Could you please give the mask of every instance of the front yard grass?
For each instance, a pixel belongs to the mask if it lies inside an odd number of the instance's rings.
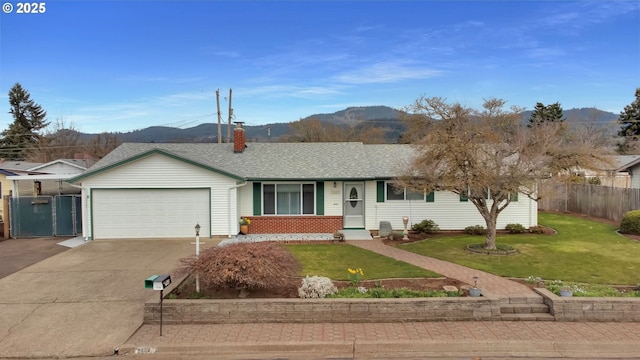
[[[364,273],[361,280],[370,280],[390,278],[419,278],[442,277],[442,275],[399,261],[353,246],[345,244],[323,244],[295,245],[284,245],[290,251],[303,267],[301,272],[302,276],[312,276],[316,275],[327,277],[333,280],[348,280],[348,268],[356,269],[361,268]]]
[[[509,245],[517,249],[520,254],[508,256],[489,256],[465,252],[464,247],[469,244],[484,242],[484,236],[454,236],[429,239],[409,244],[398,245],[403,249],[419,254],[455,263],[505,277],[524,278],[531,276],[538,276],[545,280],[559,280],[583,283],[621,285],[640,285],[640,242],[623,237],[615,233],[616,227],[565,214],[539,212],[539,223],[557,230],[556,235],[499,235],[496,242]]]

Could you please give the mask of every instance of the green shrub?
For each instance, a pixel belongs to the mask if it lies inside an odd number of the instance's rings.
[[[429,219],[426,219],[418,223],[414,224],[413,223],[412,230],[421,233],[435,233],[440,230],[438,226],[434,221]]]
[[[601,185],[601,179],[598,177],[589,177],[591,178],[587,178],[587,183],[593,185]]]
[[[524,226],[518,223],[513,223],[511,224],[507,224],[505,228],[509,233],[514,234],[518,234],[526,232]]]
[[[625,213],[622,220],[619,231],[622,233],[633,234],[640,234],[640,210],[633,210]]]
[[[471,235],[486,235],[486,229],[481,225],[475,225],[471,226],[467,226],[464,230],[465,233]]]

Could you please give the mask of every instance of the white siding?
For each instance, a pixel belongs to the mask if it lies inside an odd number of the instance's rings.
[[[324,204],[325,216],[343,216],[343,208],[344,200],[342,192],[343,188],[343,184],[340,180],[335,182],[336,185],[334,189],[334,181],[326,181],[324,186],[325,192]]]
[[[629,171],[631,174],[631,183],[630,187],[633,188],[640,188],[640,165],[637,165],[629,169]]]
[[[235,206],[236,194],[236,189],[228,190],[236,185],[236,180],[214,172],[163,155],[156,154],[103,172],[82,180],[83,194],[83,204],[88,204],[87,197],[91,188],[149,189],[160,188],[211,188],[211,235],[227,235],[229,231],[230,220],[232,227],[237,226]],[[89,206],[86,206],[83,216],[83,236],[91,236],[90,212]],[[229,198],[231,198],[231,204],[229,207]]]
[[[461,202],[458,195],[448,192],[435,192],[435,202],[417,201],[393,201],[377,202],[376,181],[369,181],[366,185],[366,229],[379,229],[379,221],[389,221],[394,229],[403,229],[402,216],[409,216],[409,225],[428,219],[435,221],[442,230],[460,230],[471,225],[481,225],[486,227],[485,222],[475,206],[470,202]],[[521,193],[517,202],[512,202],[498,217],[497,229],[503,229],[508,223],[519,223],[526,227],[537,225],[537,203]]]

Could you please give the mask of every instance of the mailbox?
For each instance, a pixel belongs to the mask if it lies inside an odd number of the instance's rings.
[[[162,290],[171,284],[171,279],[170,275],[166,274],[162,274],[164,275],[154,275],[146,279],[145,280],[145,288],[151,288],[154,290]]]

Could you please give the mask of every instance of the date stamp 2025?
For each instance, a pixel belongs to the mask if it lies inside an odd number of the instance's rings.
[[[15,3],[15,5],[9,2],[5,2],[2,6],[2,12],[9,14],[15,11],[16,14],[42,14],[46,12],[46,2],[19,2]]]

